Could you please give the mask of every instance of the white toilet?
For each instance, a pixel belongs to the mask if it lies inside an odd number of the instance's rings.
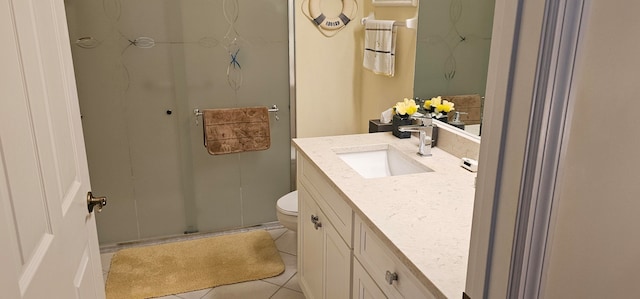
[[[298,205],[298,190],[286,194],[277,200],[277,218],[280,223],[286,228],[293,231],[297,231]]]

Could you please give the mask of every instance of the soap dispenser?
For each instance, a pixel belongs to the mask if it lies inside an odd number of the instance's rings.
[[[454,116],[453,120],[448,123],[453,126],[454,126],[463,130],[464,130],[465,124],[465,123],[460,120],[460,115],[463,114],[469,114],[466,112],[460,112],[456,111],[454,115]]]

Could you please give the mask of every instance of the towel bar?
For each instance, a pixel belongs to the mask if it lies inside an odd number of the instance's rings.
[[[200,116],[201,118],[203,114],[202,112],[199,108],[195,108],[193,111],[195,119],[195,124],[197,125],[199,124],[198,119]],[[274,104],[270,109],[269,107],[268,112],[271,112],[276,113],[275,116],[276,121],[279,121],[279,117],[277,113],[279,110],[279,108]]]
[[[407,19],[404,21],[396,21],[393,26],[404,26],[411,29],[417,29],[417,17],[413,17],[415,18]],[[374,20],[375,18],[373,14],[371,13],[366,17],[361,19],[361,24],[364,25],[366,24],[367,20]]]

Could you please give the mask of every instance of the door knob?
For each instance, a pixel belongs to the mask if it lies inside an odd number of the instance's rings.
[[[98,197],[94,197],[91,191],[90,190],[87,194],[87,201],[88,209],[89,213],[93,212],[94,206],[98,205],[97,212],[101,212],[102,208],[107,204],[107,197],[103,196]]]

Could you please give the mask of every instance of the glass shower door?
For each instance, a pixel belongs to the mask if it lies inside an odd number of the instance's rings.
[[[100,1],[65,0],[93,191],[110,196],[109,208],[97,216],[100,244],[109,244],[195,232],[215,231],[276,221],[275,203],[280,196],[290,191],[290,134],[287,0],[146,0],[132,1],[104,0]],[[202,121],[194,114],[194,109],[248,107],[277,105],[279,111],[270,115],[271,145],[269,150],[210,156],[203,145]]]

